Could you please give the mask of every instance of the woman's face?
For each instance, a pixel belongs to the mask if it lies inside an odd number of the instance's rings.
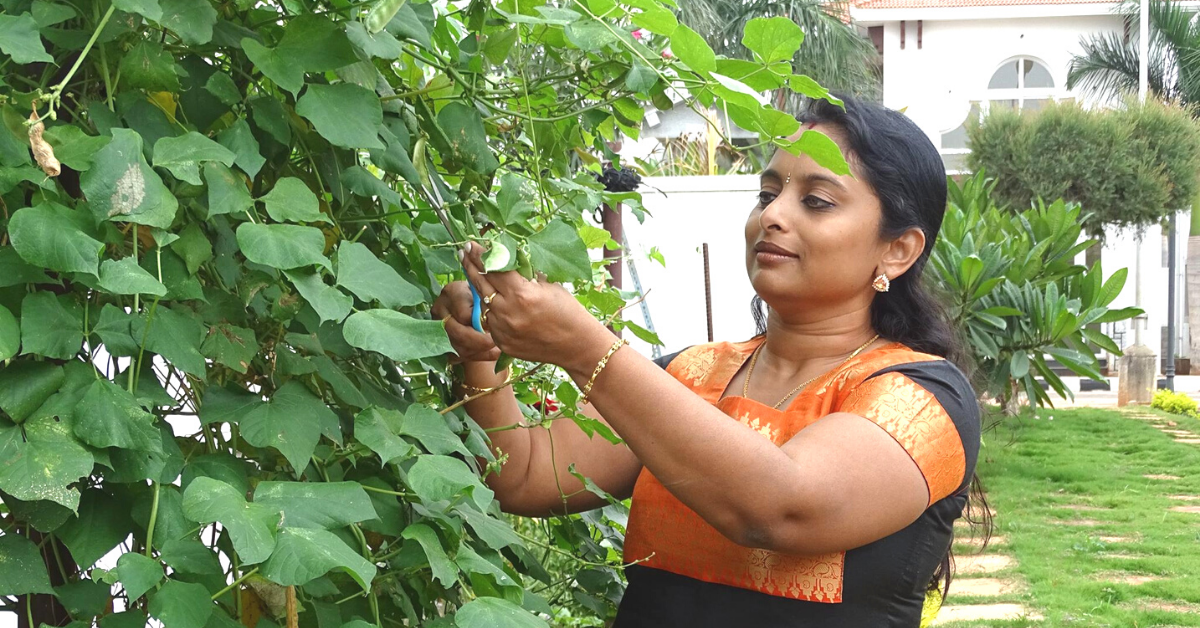
[[[783,150],[778,150],[762,174],[758,200],[748,216],[745,228],[747,272],[754,289],[773,310],[782,315],[834,315],[869,305],[873,296],[871,282],[878,274],[890,244],[880,239],[881,203],[854,163],[853,156],[841,141],[839,129],[817,124],[817,129],[839,142],[855,176],[837,175],[805,155],[797,157]]]

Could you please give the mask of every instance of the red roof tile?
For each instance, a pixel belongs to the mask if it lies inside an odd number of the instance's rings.
[[[954,8],[992,6],[1043,5],[1111,3],[1115,0],[853,0],[854,7],[860,9]]]

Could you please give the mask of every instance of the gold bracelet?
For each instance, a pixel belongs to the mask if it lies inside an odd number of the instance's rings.
[[[623,345],[627,345],[628,341],[624,339],[620,339],[613,344],[606,354],[598,363],[591,377],[583,389],[579,402],[580,404],[584,404],[588,403],[588,398],[598,376],[606,366],[609,360]]]
[[[482,388],[473,386],[460,382],[459,386],[468,392],[468,396],[474,396],[493,392],[499,389],[499,387]]]

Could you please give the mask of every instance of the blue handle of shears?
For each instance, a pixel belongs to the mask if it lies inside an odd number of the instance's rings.
[[[483,332],[481,321],[481,299],[475,287],[468,282],[471,292],[473,300],[472,311],[472,326],[476,331]]]

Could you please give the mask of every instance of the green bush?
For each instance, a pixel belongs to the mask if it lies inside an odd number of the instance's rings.
[[[1200,407],[1195,400],[1184,393],[1160,389],[1155,391],[1152,402],[1151,407],[1171,413],[1191,416],[1196,418],[1200,418]]]
[[[546,625],[529,611],[607,619],[621,594],[622,505],[536,523],[538,535],[514,530],[480,477],[503,467],[450,389],[449,338],[429,308],[444,283],[462,276],[455,250],[464,239],[489,241],[488,267],[567,283],[596,317],[611,318],[626,304],[588,254],[612,239],[585,219],[604,203],[622,202],[639,211],[637,193],[610,193],[595,179],[616,135],[637,136],[648,103],[717,108],[768,145],[809,154],[834,170],[849,171],[835,144],[821,133],[803,133],[794,117],[760,103],[754,90],[790,88],[821,98],[825,91],[787,64],[804,39],[800,27],[782,17],[750,20],[742,37],[754,60],[718,59],[700,36],[678,25],[670,0],[441,2],[390,0],[0,0],[0,502],[0,610],[30,615],[30,624],[93,626],[114,591],[124,612],[103,625],[144,625],[148,614],[168,628],[224,627],[282,620],[286,596],[295,595],[305,625],[505,627]],[[614,440],[604,426],[574,411],[575,387],[550,370],[517,363],[514,387],[534,430],[563,419]],[[567,407],[554,413],[528,407],[551,393]],[[94,569],[96,561],[119,547],[115,570]],[[433,211],[444,197],[448,228]]]
[[[1143,105],[1132,104],[1121,110],[1085,110],[1074,104],[1054,104],[1036,112],[994,111],[969,130],[971,153],[968,160],[972,169],[996,177],[995,197],[998,203],[1020,210],[1041,199],[1061,199],[1084,207],[1084,226],[1092,237],[1102,237],[1104,226],[1138,227],[1160,222],[1170,211],[1188,207],[1200,186],[1200,127],[1186,108],[1149,101]]]
[[[1101,380],[1092,344],[1118,355],[1121,351],[1109,337],[1088,328],[1090,324],[1126,320],[1141,312],[1134,308],[1111,310],[1107,307],[1119,294],[1129,273],[1121,268],[1105,279],[1098,261],[1091,269],[1075,263],[1076,256],[1094,243],[1082,236],[1080,208],[1059,200],[1014,213],[1000,209],[995,201],[997,182],[979,173],[960,184],[950,180],[949,202],[941,231],[930,260],[933,280],[950,308],[950,316],[964,331],[974,359],[981,371],[982,391],[1009,409],[1018,392],[1024,392],[1032,405],[1052,404],[1052,400],[1035,379],[1040,377],[1063,399],[1072,394],[1046,362],[1049,356],[1081,376]]]

